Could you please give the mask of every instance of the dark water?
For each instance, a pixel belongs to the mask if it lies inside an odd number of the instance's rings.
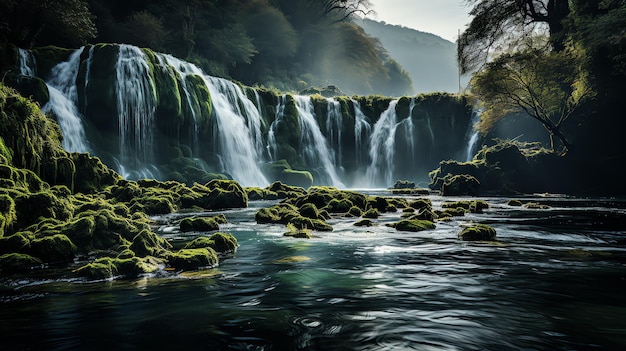
[[[354,219],[331,220],[336,231],[308,240],[282,237],[285,226],[254,224],[255,209],[270,203],[251,203],[251,208],[224,212],[230,223],[221,229],[237,236],[240,247],[234,258],[223,260],[219,268],[186,274],[149,276],[138,279],[92,282],[77,280],[0,280],[0,350],[39,349],[53,350],[188,349],[217,350],[626,350],[626,232],[624,228],[624,202],[617,201],[552,198],[536,198],[551,203],[550,210],[528,210],[506,206],[507,198],[486,199],[492,207],[483,214],[474,214],[437,224],[437,230],[408,234],[380,225],[369,228],[353,227]],[[461,225],[470,221],[489,223],[497,230],[498,243],[466,243],[455,238]],[[164,226],[161,230],[171,241],[189,239]],[[378,223],[397,221],[400,212],[378,219]],[[436,209],[443,199],[432,197]]]

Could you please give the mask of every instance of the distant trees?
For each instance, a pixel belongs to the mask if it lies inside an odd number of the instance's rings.
[[[23,48],[29,48],[35,45],[49,45],[74,46],[82,44],[95,37],[97,33],[93,20],[93,16],[90,11],[87,2],[82,0],[1,0],[0,5],[0,42],[9,42]]]
[[[536,35],[541,26],[547,27],[550,37],[550,42],[555,50],[560,51],[565,47],[565,38],[563,22],[570,12],[569,0],[467,0],[473,7],[469,14],[474,16],[469,26],[463,33],[459,39],[457,56],[462,73],[467,73],[478,69],[487,62],[487,57],[497,51],[509,50],[523,45],[528,37]]]
[[[391,59],[377,41],[351,22],[353,16],[371,13],[370,0],[0,0],[0,43],[11,43],[24,48],[51,44],[67,47],[77,47],[86,43],[107,42],[127,43],[168,53],[195,63],[210,74],[239,80],[248,85],[267,85],[286,90],[314,85],[338,85],[347,93],[377,93],[398,95],[411,92],[409,75]]]

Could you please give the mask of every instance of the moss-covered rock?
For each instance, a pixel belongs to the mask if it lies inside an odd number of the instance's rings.
[[[17,253],[8,253],[0,256],[0,270],[4,273],[9,273],[28,272],[32,267],[40,266],[44,263],[39,259],[31,256],[27,254]]]
[[[219,222],[215,218],[211,217],[202,217],[198,218],[186,218],[181,221],[180,225],[180,229],[182,232],[199,231],[213,231],[219,229]]]
[[[395,182],[395,183],[392,187],[392,189],[411,189],[415,188],[415,183],[407,180],[399,180]]]
[[[211,248],[220,254],[225,254],[230,253],[236,251],[238,244],[237,239],[230,233],[217,232],[209,237],[199,237],[193,240],[187,244],[184,248],[187,249],[208,248],[207,247]]]
[[[420,231],[435,229],[435,225],[432,221],[424,220],[414,219],[412,220],[403,220],[392,225],[396,230],[403,231],[419,232]]]
[[[159,268],[157,264],[146,259],[142,259],[137,257],[131,256],[132,257],[119,258],[103,257],[97,259],[93,262],[80,267],[73,272],[80,276],[90,279],[108,279],[117,276],[122,276],[131,278],[136,277],[142,274],[149,273],[156,271]]]
[[[361,227],[370,227],[374,225],[374,224],[371,220],[367,219],[364,219],[359,221],[358,220],[355,224],[354,222],[354,226]]]
[[[459,175],[454,175],[449,179],[445,181],[441,189],[442,195],[447,196],[461,196],[465,195],[474,196],[478,195],[480,183],[476,178],[470,175],[464,174]]]
[[[488,225],[484,224],[475,224],[470,226],[463,228],[458,234],[459,239],[466,241],[494,241],[496,237],[496,230],[492,227]]]
[[[30,242],[30,251],[31,255],[38,258],[47,263],[64,262],[72,262],[77,251],[76,245],[64,234],[56,234],[51,236],[35,239]]]
[[[18,232],[10,236],[0,237],[0,254],[13,253],[22,253],[29,252],[30,248],[30,238],[26,233],[22,232]]]
[[[130,250],[136,253],[136,255],[140,257],[151,256],[160,256],[164,254],[171,246],[166,240],[160,237],[154,233],[148,230],[143,230],[134,237],[130,246]]]
[[[166,259],[168,266],[178,270],[195,270],[204,267],[212,267],[218,265],[218,257],[216,252],[210,247],[205,248],[183,249],[169,254]]]
[[[377,209],[373,208],[372,208],[363,213],[362,216],[363,218],[370,219],[374,219],[379,217],[380,215],[380,214]]]

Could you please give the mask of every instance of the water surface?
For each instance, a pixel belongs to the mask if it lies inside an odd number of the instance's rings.
[[[234,256],[223,260],[218,268],[173,275],[164,273],[134,279],[92,282],[72,279],[24,279],[2,278],[0,285],[0,332],[3,350],[38,349],[56,350],[157,349],[253,350],[626,350],[626,254],[623,224],[625,203],[617,200],[593,200],[556,197],[532,197],[553,205],[549,210],[532,210],[508,206],[506,198],[485,198],[491,207],[482,214],[471,214],[438,224],[435,230],[416,233],[399,232],[383,224],[397,221],[401,213],[387,214],[376,221],[376,227],[354,228],[355,218],[329,220],[335,230],[308,240],[283,237],[284,225],[256,225],[254,211],[273,202],[250,202],[250,208],[223,212],[230,222],[221,229],[235,235],[241,245]],[[459,228],[470,221],[488,223],[497,230],[497,243],[470,243],[457,240]],[[164,224],[159,231],[176,245],[203,233],[181,234]],[[430,196],[436,209],[445,199]]]

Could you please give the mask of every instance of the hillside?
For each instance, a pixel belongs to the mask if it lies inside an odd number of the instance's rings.
[[[459,88],[458,75],[456,60],[456,44],[453,43],[433,34],[427,33],[401,26],[388,24],[368,19],[355,21],[360,26],[371,36],[378,38],[391,57],[401,64],[409,74],[413,82],[415,93],[423,93],[436,91],[449,92],[458,92]],[[467,78],[463,77],[462,82],[463,87],[467,84]]]

